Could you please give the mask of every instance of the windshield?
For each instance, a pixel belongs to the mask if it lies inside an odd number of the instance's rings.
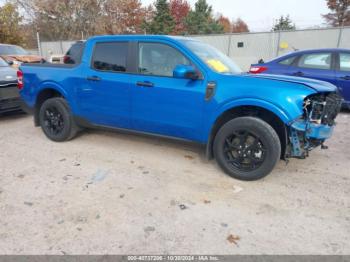
[[[28,55],[29,53],[21,47],[17,46],[9,45],[0,45],[0,54],[3,55]]]
[[[214,71],[218,73],[225,74],[239,74],[243,72],[235,63],[235,62],[218,50],[208,44],[197,41],[186,40],[181,41],[193,52],[207,65]]]
[[[0,60],[0,67],[2,67],[9,66],[7,62],[5,62],[1,57]]]

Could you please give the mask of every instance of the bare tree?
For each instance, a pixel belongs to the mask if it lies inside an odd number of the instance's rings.
[[[146,14],[146,9],[142,7],[141,1],[137,0],[104,0],[101,6],[101,11],[102,13],[100,21],[99,20],[101,30],[108,34],[122,34],[141,33],[142,31],[141,26]]]
[[[233,20],[232,23],[232,32],[235,33],[241,33],[250,32],[247,23],[240,18],[236,19],[238,20]]]
[[[350,0],[327,0],[327,5],[331,12],[323,16],[327,23],[333,26],[350,26]]]

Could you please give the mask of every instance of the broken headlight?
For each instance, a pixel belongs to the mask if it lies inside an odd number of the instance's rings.
[[[331,126],[335,124],[335,119],[340,111],[342,102],[342,97],[335,93],[330,93],[326,94],[320,94],[312,95],[306,98],[304,102],[304,114],[306,119],[313,123],[327,125]]]

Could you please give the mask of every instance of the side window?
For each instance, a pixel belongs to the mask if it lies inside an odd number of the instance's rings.
[[[139,43],[139,73],[146,75],[151,75],[172,77],[174,69],[178,65],[190,65],[189,60],[185,57],[177,50],[169,46],[164,44],[154,43]]]
[[[302,56],[301,57],[298,63],[298,67],[304,68],[317,69],[331,69],[332,54],[330,53],[316,53],[314,54],[306,54]]]
[[[350,53],[340,53],[340,70],[343,71],[350,71]]]
[[[292,57],[290,57],[279,62],[279,64],[290,66],[295,60],[296,57],[294,56]]]
[[[92,62],[92,67],[98,70],[116,72],[126,72],[127,62],[127,56],[128,44],[125,42],[110,42],[106,43],[98,43],[95,45]]]

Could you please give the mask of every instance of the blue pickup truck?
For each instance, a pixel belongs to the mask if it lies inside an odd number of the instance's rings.
[[[18,85],[21,96],[28,108],[33,112],[35,125],[40,126],[49,139],[60,142],[72,139],[83,128],[96,128],[103,127],[128,130],[193,141],[206,145],[208,158],[215,157],[218,163],[226,173],[235,178],[243,180],[257,180],[269,174],[280,159],[307,157],[310,150],[318,146],[327,147],[322,144],[331,136],[342,101],[334,85],[320,81],[287,76],[265,75],[251,75],[242,73],[233,61],[211,46],[190,38],[162,36],[97,36],[89,39],[81,45],[81,53],[73,64],[23,64],[18,72]]]

